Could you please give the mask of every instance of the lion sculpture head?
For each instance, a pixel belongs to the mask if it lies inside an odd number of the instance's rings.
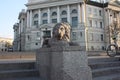
[[[53,37],[52,38],[56,40],[61,40],[65,41],[70,42],[70,25],[67,23],[58,23],[54,26],[53,31]]]
[[[58,23],[54,26],[52,34],[52,38],[50,39],[45,39],[43,42],[43,47],[46,47],[44,46],[49,47],[56,45],[60,45],[58,46],[62,45],[62,46],[66,44],[69,44],[70,40],[70,28],[71,28],[69,24],[67,23]]]

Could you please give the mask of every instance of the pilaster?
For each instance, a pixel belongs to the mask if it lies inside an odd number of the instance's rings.
[[[30,28],[32,25],[32,10],[30,10]]]
[[[50,8],[48,8],[48,23],[50,23]]]
[[[86,9],[86,5],[84,4],[83,4],[81,6],[82,11],[81,9],[82,13],[81,11],[82,15],[82,22],[85,23],[86,22],[85,19],[86,15],[85,17],[86,13],[85,14]]]
[[[70,17],[70,7],[71,6],[67,5],[67,20],[69,24],[71,22]]]
[[[57,21],[59,24],[60,20],[60,9],[58,5],[57,10]]]
[[[80,3],[78,3],[78,23],[81,23],[81,14]]]
[[[30,27],[30,14],[28,10],[27,13],[27,27]]]
[[[39,17],[38,21],[39,19],[39,26],[41,23],[41,9],[38,10]]]

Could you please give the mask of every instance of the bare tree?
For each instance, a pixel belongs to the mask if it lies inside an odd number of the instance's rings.
[[[112,23],[108,26],[109,28],[108,33],[110,34],[110,38],[112,38],[112,39],[116,45],[117,39],[118,34],[119,36],[120,30],[120,25],[117,21],[113,21],[113,23]]]

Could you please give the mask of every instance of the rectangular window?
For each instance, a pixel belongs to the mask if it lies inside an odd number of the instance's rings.
[[[77,37],[76,34],[77,36],[76,32],[72,32],[72,39],[75,40],[77,39]]]
[[[48,38],[52,37],[51,36],[51,31],[49,30],[45,30],[47,31],[43,31],[43,37]]]
[[[57,23],[57,19],[52,19],[52,23]]]
[[[30,36],[28,35],[27,37],[28,41],[31,40]]]
[[[100,28],[104,28],[102,26],[102,22],[100,22]]]
[[[78,25],[78,17],[72,17],[72,27],[77,27]]]
[[[37,26],[38,26],[38,20],[36,21],[34,21],[34,25]]]
[[[99,41],[99,34],[96,34],[95,37],[96,41]]]
[[[67,18],[61,18],[61,22],[67,22]]]
[[[93,41],[93,33],[90,33],[89,39],[92,41]]]
[[[103,41],[104,40],[103,35],[102,33],[101,35],[101,41]]]
[[[47,20],[43,20],[43,24],[47,24],[49,22]]]
[[[38,43],[35,43],[35,45],[38,45]]]
[[[94,50],[94,46],[91,46],[91,50]]]
[[[97,21],[95,21],[95,27],[97,27]]]
[[[97,16],[97,9],[94,9],[94,15]]]
[[[102,16],[102,13],[100,9],[99,12],[99,16]]]
[[[40,37],[40,32],[37,32],[37,36]]]
[[[92,14],[92,10],[89,6],[88,11],[89,12],[87,13]]]
[[[92,20],[89,20],[89,26],[92,27]]]
[[[80,36],[81,38],[83,34],[81,33],[83,32],[80,32]]]

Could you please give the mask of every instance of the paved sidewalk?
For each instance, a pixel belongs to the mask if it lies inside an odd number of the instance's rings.
[[[26,58],[22,59],[0,59],[0,63],[22,63],[20,62],[24,63],[31,62],[35,62],[37,60],[34,58]]]
[[[14,78],[4,79],[0,79],[1,80],[42,80],[38,77],[30,77],[28,78]]]

